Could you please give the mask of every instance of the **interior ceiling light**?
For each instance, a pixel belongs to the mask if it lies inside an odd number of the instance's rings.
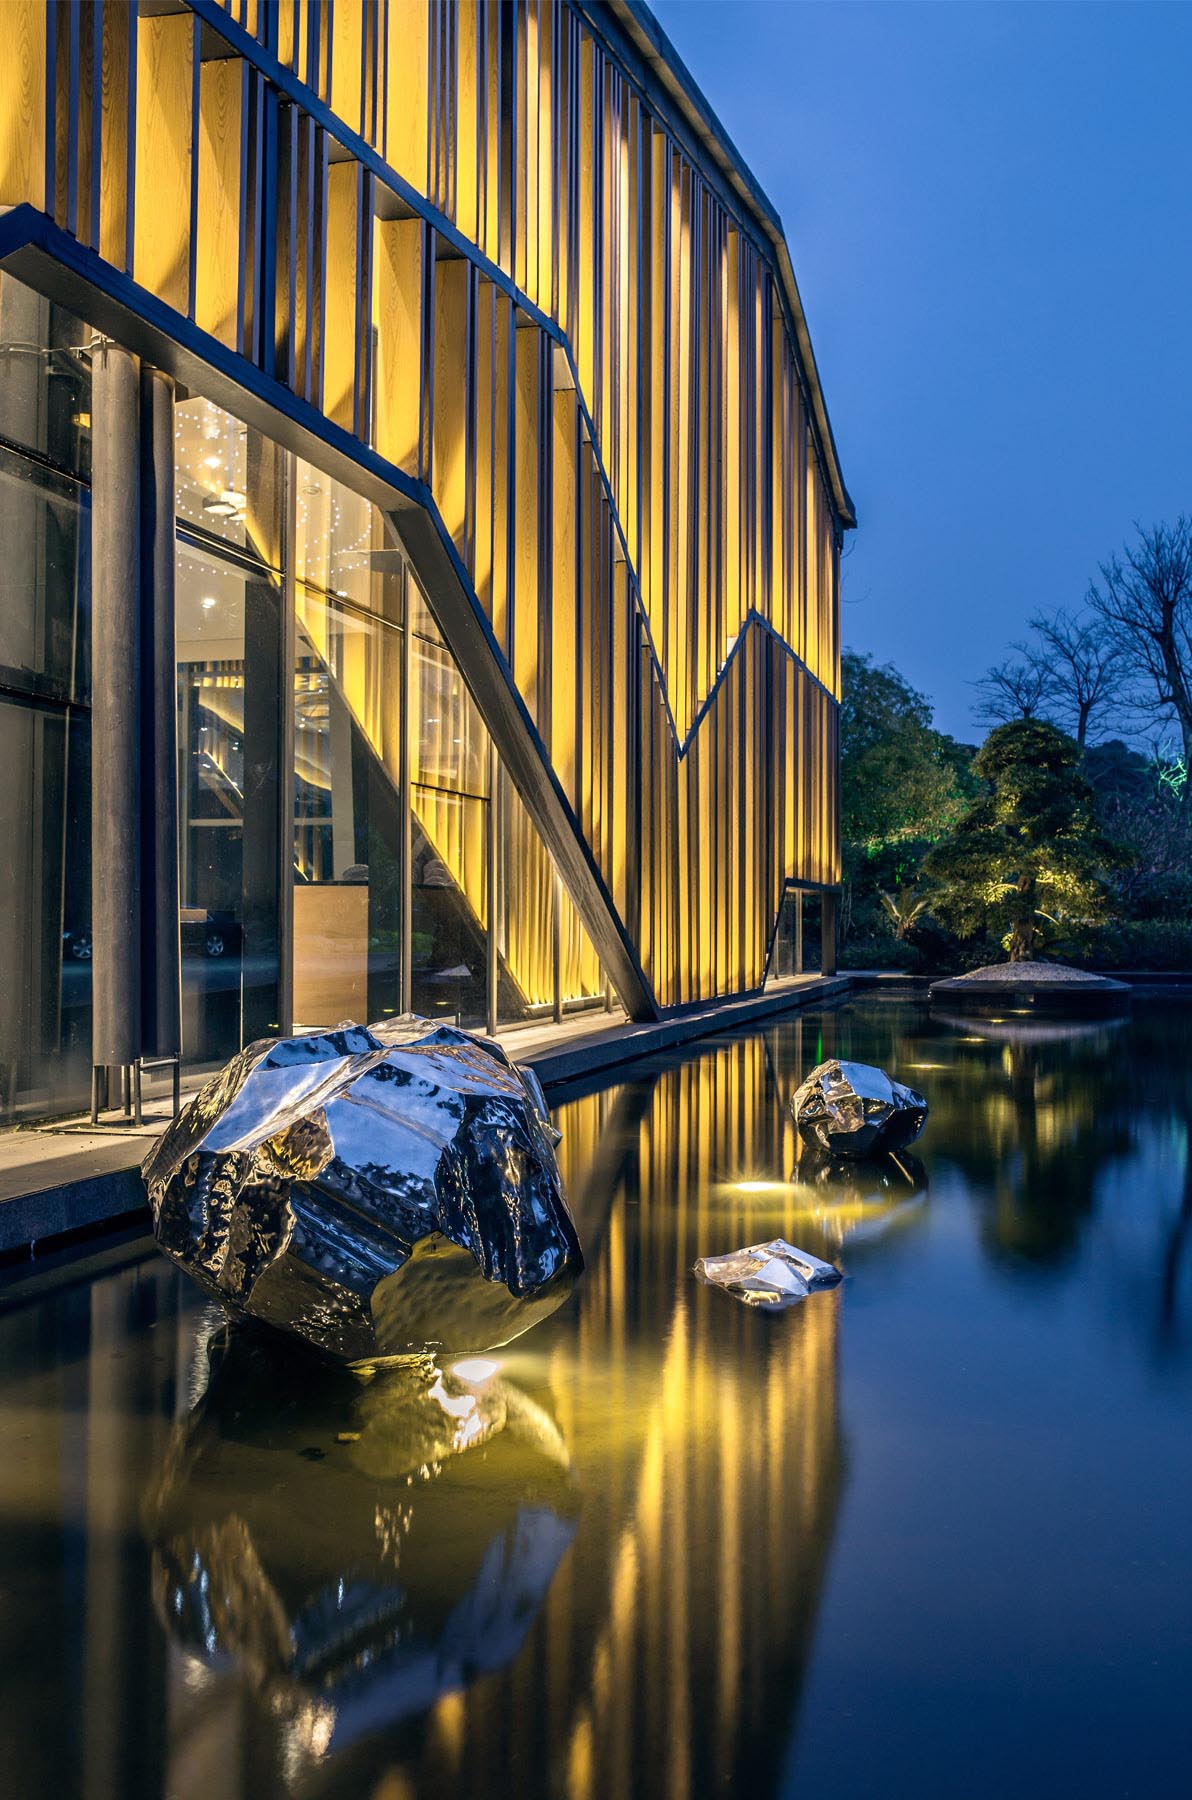
[[[234,489],[226,488],[219,495],[205,498],[203,502],[203,511],[218,517],[230,517],[242,512],[246,504],[246,496]]]

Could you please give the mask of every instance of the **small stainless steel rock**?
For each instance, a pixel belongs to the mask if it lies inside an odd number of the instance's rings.
[[[583,1264],[578,1238],[565,1198],[541,1090],[490,1040],[409,1016],[370,1027],[353,1025],[250,1045],[187,1104],[142,1164],[159,1246],[236,1317],[253,1317],[295,1334],[338,1361],[353,1362],[484,1349],[511,1340],[560,1303]]]
[[[698,1259],[693,1270],[704,1281],[721,1287],[748,1305],[781,1310],[806,1298],[813,1290],[833,1286],[841,1280],[840,1272],[832,1265],[779,1239],[718,1256]]]
[[[858,1157],[905,1148],[919,1136],[927,1119],[928,1104],[920,1093],[892,1080],[884,1071],[868,1065],[833,1059],[820,1063],[797,1089],[790,1106],[803,1137],[834,1156]]]

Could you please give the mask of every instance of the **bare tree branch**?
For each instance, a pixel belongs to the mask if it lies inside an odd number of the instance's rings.
[[[978,719],[996,725],[1018,719],[1038,718],[1044,716],[1049,687],[1047,667],[1024,646],[1014,645],[1022,658],[1018,661],[1009,660],[991,667],[983,678],[974,684],[979,697],[973,712]]]
[[[1078,618],[1061,609],[1052,615],[1037,614],[1030,623],[1039,645],[1033,656],[1045,666],[1047,694],[1083,749],[1095,721],[1120,704],[1127,681],[1121,645],[1096,613]]]
[[[1101,581],[1090,587],[1089,601],[1116,645],[1124,672],[1134,681],[1136,702],[1152,716],[1173,713],[1181,736],[1185,767],[1192,761],[1192,520],[1182,515],[1172,524],[1161,523],[1146,529],[1136,525],[1136,539],[1100,568]],[[1192,784],[1184,787],[1184,803],[1192,812]]]

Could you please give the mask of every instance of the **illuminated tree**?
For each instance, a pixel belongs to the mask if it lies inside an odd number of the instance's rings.
[[[923,872],[932,885],[932,911],[966,937],[985,929],[997,938],[1012,960],[1029,959],[1047,942],[1080,925],[1096,924],[1105,916],[1108,894],[1102,875],[1121,860],[1120,853],[1102,834],[1097,822],[1093,790],[1080,771],[1081,751],[1072,738],[1040,720],[1020,719],[995,728],[974,758],[973,771],[986,786],[949,836],[929,853]]]

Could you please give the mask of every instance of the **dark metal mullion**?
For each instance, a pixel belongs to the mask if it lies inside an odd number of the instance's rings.
[[[403,637],[400,667],[400,691],[401,743],[399,769],[399,803],[401,811],[401,863],[400,962],[399,975],[402,1012],[412,1011],[412,827],[410,765],[411,716],[410,697],[411,635],[409,627],[410,608],[409,603],[410,577],[408,569],[403,566],[402,585],[402,625]]]
[[[21,673],[0,667],[0,704],[15,704],[29,709],[63,715],[76,711],[90,713],[89,703],[71,698],[67,693],[40,692],[32,686],[22,686],[10,679],[11,675]]]
[[[267,563],[263,558],[202,526],[189,521],[177,519],[175,528],[177,537],[192,547],[233,565],[242,571],[254,576],[278,577],[282,570]]]
[[[495,1034],[498,1027],[498,990],[499,986],[498,941],[499,833],[502,815],[499,800],[502,778],[495,744],[489,739],[489,791],[486,846],[487,856],[488,939],[486,961],[486,1023],[489,1034]]]
[[[296,600],[296,511],[297,457],[291,452],[283,452],[279,533],[283,568],[281,586],[280,672],[279,773],[281,824],[278,912],[278,1003],[281,1034],[289,1034],[293,1028],[294,911],[293,892],[295,757],[295,676],[297,641]]]

